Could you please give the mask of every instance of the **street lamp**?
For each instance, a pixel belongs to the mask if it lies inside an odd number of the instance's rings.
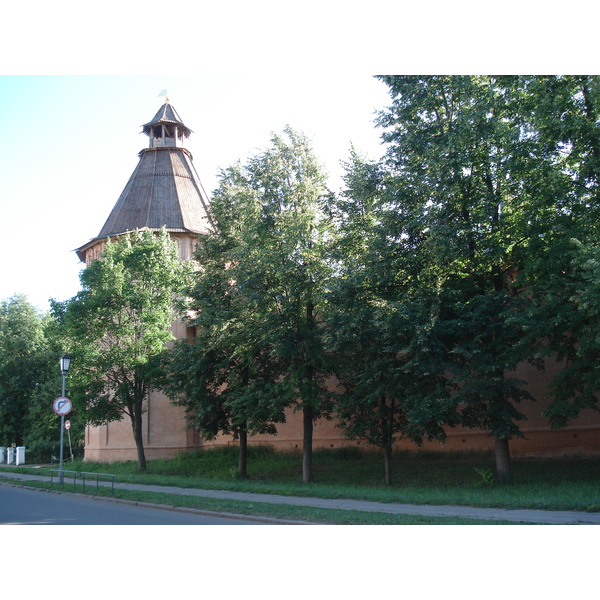
[[[60,368],[61,374],[63,378],[62,395],[65,396],[65,379],[70,367],[71,359],[66,353],[60,359]]]
[[[66,376],[70,367],[71,359],[66,353],[60,359],[60,369],[62,377],[62,397],[65,398],[66,388]],[[63,464],[63,450],[64,428],[64,414],[61,414],[60,441],[60,452],[59,475],[60,484],[62,485],[64,481]]]

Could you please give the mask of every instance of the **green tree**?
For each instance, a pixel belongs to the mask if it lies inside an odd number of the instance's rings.
[[[510,476],[509,439],[522,435],[518,423],[525,417],[516,407],[525,399],[533,399],[511,373],[520,362],[534,358],[534,348],[547,331],[537,328],[535,336],[524,336],[525,321],[514,318],[528,308],[528,297],[515,281],[530,260],[535,247],[532,241],[532,222],[536,223],[535,236],[544,236],[548,226],[538,216],[553,209],[563,181],[555,175],[553,149],[545,145],[522,107],[529,94],[519,77],[455,76],[386,76],[381,78],[389,87],[394,104],[381,113],[379,124],[385,128],[383,139],[388,142],[387,164],[390,174],[388,183],[395,199],[395,209],[400,218],[407,219],[418,240],[417,251],[423,268],[418,281],[432,292],[431,310],[436,314],[438,341],[445,346],[446,360],[437,367],[447,374],[463,424],[486,429],[495,440],[498,479],[507,480]]]
[[[231,435],[240,442],[238,477],[247,476],[247,450],[248,434],[276,434],[275,423],[284,421],[284,408],[289,402],[278,388],[279,367],[276,360],[261,343],[261,333],[254,328],[255,308],[245,297],[236,281],[232,265],[239,262],[244,245],[242,208],[236,192],[238,179],[236,169],[230,169],[222,177],[222,186],[211,202],[211,213],[219,229],[198,239],[195,258],[201,266],[194,276],[194,284],[187,294],[186,308],[187,324],[193,328],[194,335],[177,342],[168,357],[166,391],[176,403],[186,407],[189,426],[200,432],[204,439],[212,440],[219,434]],[[239,191],[242,196],[247,192],[241,185]]]
[[[51,378],[49,346],[45,333],[45,316],[38,313],[35,307],[29,303],[24,295],[16,295],[0,303],[0,445],[18,444],[22,446],[26,438],[31,407],[38,388]],[[51,408],[51,398],[47,403],[48,412],[53,414]]]
[[[547,343],[541,350],[540,355],[552,355],[562,364],[552,382],[549,395],[553,399],[545,413],[553,427],[560,428],[579,415],[582,409],[598,410],[598,396],[600,392],[600,375],[597,370],[600,357],[600,331],[598,326],[600,306],[600,249],[597,244],[583,244],[575,238],[571,242],[577,251],[561,272],[565,281],[558,294],[552,292],[545,296],[533,312],[536,318],[546,317],[555,327]]]
[[[427,289],[419,286],[420,258],[414,252],[416,240],[406,219],[402,223],[387,197],[386,172],[379,165],[366,162],[353,152],[351,164],[347,165],[346,191],[330,204],[336,219],[337,238],[333,255],[336,267],[325,317],[327,347],[335,360],[335,372],[343,388],[335,397],[336,414],[347,437],[363,440],[383,450],[386,485],[392,482],[391,459],[394,442],[406,437],[419,445],[424,437],[442,439],[446,436],[442,424],[451,422],[453,405],[443,373],[439,372],[440,355],[434,344],[436,325],[426,297]]]
[[[167,232],[163,230],[157,233],[150,231],[137,231],[107,242],[100,259],[91,263],[81,274],[82,291],[65,303],[54,303],[53,310],[58,320],[69,353],[74,357],[69,377],[76,393],[74,400],[82,401],[87,422],[96,425],[129,417],[137,450],[139,470],[145,472],[146,464],[142,434],[144,403],[150,391],[158,386],[162,372],[160,366],[165,344],[174,338],[170,328],[176,316],[174,303],[185,287],[189,273],[189,264],[179,260],[177,245],[171,241]]]
[[[60,451],[59,447],[61,419],[52,409],[53,400],[61,394],[62,378],[60,373],[59,358],[65,353],[62,339],[58,330],[56,321],[49,314],[43,316],[44,332],[46,340],[45,356],[43,360],[45,375],[36,387],[30,403],[30,408],[26,422],[26,434],[24,440],[29,455],[35,460],[46,462],[50,461],[53,456],[58,457]],[[68,436],[74,454],[83,452],[85,421],[82,411],[78,407],[74,407],[68,417],[71,425]],[[67,395],[70,396],[70,378],[66,377]]]
[[[282,404],[293,406],[303,414],[303,482],[312,481],[312,433],[315,420],[328,415],[325,361],[318,316],[323,298],[323,287],[328,275],[326,264],[327,224],[322,208],[326,191],[325,178],[306,138],[288,127],[281,136],[274,135],[266,150],[250,158],[244,166],[238,165],[224,171],[211,203],[216,216],[217,227],[226,245],[220,259],[223,280],[212,295],[209,289],[197,307],[201,312],[206,305],[220,304],[226,293],[234,295],[221,318],[218,346],[229,351],[227,371],[237,376],[237,401],[228,401],[227,406],[244,421],[249,417],[250,398],[264,396],[268,420],[279,413]],[[239,391],[245,386],[254,391],[247,395]],[[211,258],[201,252],[200,261]],[[231,422],[238,422],[238,416],[231,416]],[[230,286],[230,293],[224,290],[224,286]]]
[[[538,134],[540,142],[552,157],[552,178],[540,178],[538,184],[543,191],[552,180],[554,202],[548,204],[546,209],[531,218],[532,228],[536,233],[542,229],[542,234],[531,236],[537,250],[523,273],[522,278],[533,299],[528,318],[533,324],[548,323],[548,332],[537,354],[542,358],[552,355],[561,366],[553,381],[549,395],[552,401],[546,413],[553,427],[563,427],[584,408],[598,410],[598,396],[600,381],[595,374],[598,354],[597,340],[600,334],[594,303],[598,297],[598,237],[600,233],[600,79],[596,76],[542,76],[521,78],[525,91],[523,109]]]

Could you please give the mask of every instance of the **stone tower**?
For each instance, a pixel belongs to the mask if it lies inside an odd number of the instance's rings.
[[[134,230],[159,230],[164,227],[178,245],[181,260],[192,258],[196,238],[212,229],[208,198],[192,163],[192,155],[183,145],[192,132],[183,122],[168,99],[151,121],[141,127],[149,139],[149,146],[139,152],[139,162],[97,237],[76,250],[78,257],[87,264],[99,257],[107,240]],[[176,453],[200,445],[197,436],[185,428],[184,410],[171,404],[164,395],[154,392],[149,395],[144,420],[144,440],[145,452],[148,459],[169,457]],[[87,426],[85,437],[85,460],[109,462],[117,460],[135,460],[136,452],[130,424],[126,419],[97,427]],[[186,329],[182,323],[173,323],[173,332],[177,338],[185,337]]]
[[[179,245],[182,259],[191,258],[192,245],[197,235],[205,234],[211,229],[211,223],[208,206],[208,197],[192,164],[192,154],[182,145],[192,132],[181,120],[177,113],[167,100],[151,121],[143,126],[143,131],[149,138],[149,146],[139,153],[139,162],[98,236],[76,250],[80,259],[87,264],[98,256],[107,238],[138,229],[160,230],[164,226]]]

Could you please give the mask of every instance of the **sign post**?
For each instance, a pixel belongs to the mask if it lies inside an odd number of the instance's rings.
[[[65,426],[64,417],[71,412],[72,408],[71,400],[67,398],[64,395],[54,400],[53,409],[55,413],[61,417],[60,436],[60,452],[59,475],[60,484],[62,485],[64,481],[63,468],[63,455],[64,433]],[[64,389],[64,382],[63,387]]]
[[[71,460],[73,463],[73,456],[71,440],[70,433],[70,422],[71,421],[67,420],[65,422],[65,429],[67,430],[69,441],[69,446],[70,450]]]
[[[64,482],[63,465],[63,449],[64,427],[64,416],[70,413],[72,409],[71,401],[65,397],[66,391],[66,376],[69,370],[71,359],[70,355],[64,354],[59,360],[61,374],[62,376],[62,396],[56,399],[54,403],[54,411],[61,416],[60,439],[60,458],[59,477],[60,483],[62,486]]]

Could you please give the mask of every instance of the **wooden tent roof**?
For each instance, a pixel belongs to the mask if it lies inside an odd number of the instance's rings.
[[[143,132],[150,135],[153,126],[163,123],[173,123],[177,124],[184,135],[187,139],[192,131],[184,125],[176,110],[172,106],[169,102],[166,102],[159,110],[151,121],[143,125]]]
[[[76,250],[80,260],[85,261],[85,252],[99,240],[139,229],[150,229],[157,230],[164,227],[170,232],[187,232],[197,234],[207,234],[212,228],[208,197],[193,166],[191,153],[186,148],[171,146],[160,146],[143,149],[140,153],[140,160],[98,236],[83,246]],[[165,118],[172,122],[177,122],[179,129],[184,128],[189,132],[170,105],[165,104],[150,123],[144,126],[144,132],[151,136],[151,126],[155,125]]]

